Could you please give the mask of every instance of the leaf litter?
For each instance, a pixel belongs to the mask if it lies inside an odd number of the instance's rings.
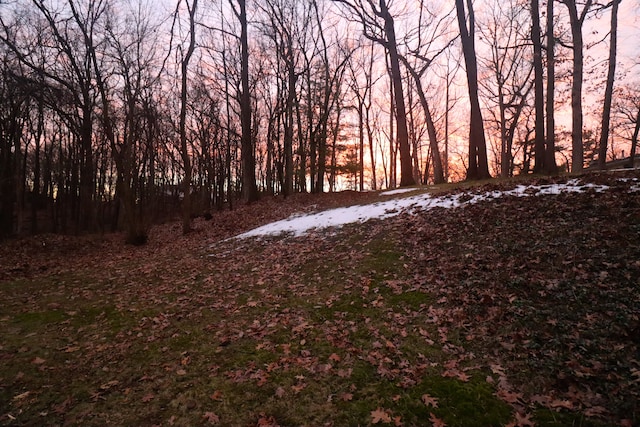
[[[228,239],[265,223],[291,216],[291,210],[310,212],[348,204],[378,203],[379,194],[352,193],[261,204],[219,214],[212,222],[196,221],[196,231],[184,238],[175,224],[155,228],[149,246],[123,249],[116,238],[38,236],[0,247],[8,262],[0,270],[2,300],[0,356],[0,425],[63,423],[73,425],[135,424],[306,425],[361,425],[372,423],[403,425],[636,425],[639,419],[639,361],[640,198],[637,172],[583,176],[572,192],[556,191],[568,182],[565,178],[537,179],[530,191],[506,182],[460,191],[445,191],[441,196],[464,201],[464,208],[384,208],[393,215],[327,232],[316,228],[297,238]],[[20,243],[29,249],[12,256],[12,251]],[[63,255],[50,248],[58,244],[65,248]]]

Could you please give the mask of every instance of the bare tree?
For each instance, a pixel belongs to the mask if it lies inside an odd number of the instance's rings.
[[[306,4],[302,2],[292,2],[288,0],[267,0],[263,6],[263,11],[270,23],[263,32],[271,39],[278,61],[282,61],[284,68],[282,75],[283,82],[281,86],[286,89],[284,112],[284,181],[283,192],[286,197],[294,192],[294,160],[293,155],[294,135],[295,113],[300,111],[298,100],[297,88],[299,77],[305,74],[305,69],[300,65],[305,47],[296,45],[310,26],[311,20],[311,4]],[[298,143],[303,147],[303,140]],[[278,74],[275,78],[281,78]]]
[[[18,65],[10,53],[5,51],[0,64],[0,170],[0,239],[10,236],[14,231],[14,206],[17,199],[17,191],[20,163],[21,141],[24,130],[24,119],[28,105],[28,97],[24,87],[17,85],[13,76]]]
[[[630,141],[629,159],[625,167],[634,167],[637,151],[638,139],[640,132],[640,92],[637,86],[632,83],[616,87],[615,102],[615,115],[617,124],[616,128],[622,134],[624,138]]]
[[[616,68],[617,38],[618,16],[619,5],[621,0],[612,0],[611,23],[609,49],[608,70],[601,125],[601,131],[599,145],[598,165],[600,169],[605,169],[609,138],[611,109]]]
[[[406,116],[407,117],[398,49],[396,38],[394,20],[388,8],[386,0],[380,0],[378,6],[371,0],[332,0],[345,5],[356,15],[363,28],[363,33],[365,37],[382,45],[388,52],[394,99],[397,135],[400,154],[401,177],[400,186],[415,185]]]
[[[425,3],[421,1],[420,6],[416,42],[410,51],[411,56],[416,59],[416,65],[412,65],[408,59],[401,55],[400,58],[415,82],[415,87],[425,118],[430,145],[430,156],[432,161],[434,174],[434,183],[439,184],[445,182],[444,173],[435,122],[422,83],[422,79],[426,72],[438,57],[450,48],[456,37],[451,37],[448,32],[450,12],[436,20],[436,13],[426,10]],[[425,35],[424,28],[430,28],[430,33]]]
[[[241,146],[242,168],[242,191],[243,197],[246,202],[253,202],[259,200],[259,194],[255,175],[256,173],[256,164],[252,128],[252,114],[251,97],[249,79],[249,57],[248,34],[248,24],[246,4],[246,0],[228,0],[241,27],[240,39],[241,65],[240,115],[241,123]]]
[[[472,1],[467,0],[468,18],[465,9],[464,0],[457,0],[455,1],[463,51],[466,67],[466,71],[471,112],[470,122],[468,154],[469,162],[467,172],[467,179],[471,180],[476,179],[485,179],[490,177],[483,120],[478,95],[478,80],[477,61],[475,49],[475,18]]]
[[[538,0],[531,0],[530,4],[531,20],[531,39],[533,46],[534,93],[535,123],[535,154],[534,173],[540,173],[546,170],[545,130],[544,105],[544,83],[542,53],[542,42],[540,24],[540,17],[539,4]]]
[[[547,17],[546,28],[546,65],[547,75],[546,80],[547,84],[546,93],[546,136],[545,153],[546,157],[545,162],[545,167],[548,173],[553,174],[557,172],[557,166],[555,156],[555,61],[555,46],[554,23],[554,0],[547,0],[547,4],[546,13]]]
[[[579,172],[583,170],[584,164],[583,129],[582,93],[584,69],[584,55],[583,50],[584,44],[582,30],[585,20],[590,9],[593,4],[593,0],[586,0],[581,11],[578,10],[578,4],[577,0],[561,0],[568,10],[572,36],[573,66],[573,77],[571,95],[572,117],[572,172]]]
[[[29,46],[19,46],[17,41],[10,38],[8,33],[9,29],[3,21],[4,34],[0,35],[0,40],[10,48],[24,66],[28,68],[37,78],[33,83],[41,83],[43,90],[56,96],[47,97],[48,105],[64,117],[79,141],[81,155],[78,198],[78,208],[74,213],[78,232],[91,229],[95,223],[95,212],[93,200],[95,185],[95,166],[93,146],[93,115],[95,104],[94,78],[91,63],[91,52],[94,47],[94,30],[102,9],[102,1],[93,0],[84,4],[81,11],[73,0],[69,0],[60,8],[54,10],[51,4],[42,0],[33,0],[33,4],[46,25],[42,30],[50,33],[49,56],[51,62],[43,63],[33,56],[33,49]]]
[[[527,32],[529,21],[526,11],[512,1],[500,1],[493,4],[488,18],[490,20],[487,26],[480,31],[489,49],[485,49],[489,54],[487,58],[479,58],[481,63],[493,78],[484,78],[480,85],[489,105],[495,107],[488,110],[493,119],[487,122],[494,125],[498,130],[500,146],[495,148],[496,156],[500,162],[500,176],[505,177],[512,176],[514,159],[513,147],[517,129],[520,124],[522,114],[527,105],[533,84],[531,77],[534,69]]]
[[[155,45],[156,41],[152,36],[157,27],[151,24],[148,15],[149,11],[140,4],[121,19],[109,8],[106,28],[108,51],[103,55],[111,58],[111,69],[102,71],[101,65],[107,63],[106,59],[99,62],[98,56],[94,54],[94,65],[97,83],[102,99],[102,121],[105,135],[110,144],[111,155],[117,167],[116,195],[122,205],[126,240],[130,244],[142,244],[146,242],[151,218],[147,215],[151,202],[150,198],[145,196],[144,187],[145,165],[152,161],[153,151],[154,121],[151,94],[162,70],[162,66],[155,70],[157,74],[153,75],[152,70],[156,69],[155,58],[158,52]],[[108,78],[118,79],[109,85]],[[109,95],[110,90],[114,95],[115,100]],[[116,225],[118,221],[117,216],[113,220]],[[145,147],[145,142],[153,147]]]
[[[182,228],[183,234],[187,234],[192,230],[191,225],[191,196],[192,162],[187,133],[188,84],[189,76],[189,64],[196,47],[196,16],[198,0],[193,0],[192,4],[188,0],[184,0],[188,15],[188,43],[185,52],[181,55],[180,64],[180,90],[179,133],[179,151],[182,162],[184,174],[182,178],[182,189],[183,193],[182,208]],[[183,0],[179,0],[174,15],[174,22],[178,19],[180,10]]]

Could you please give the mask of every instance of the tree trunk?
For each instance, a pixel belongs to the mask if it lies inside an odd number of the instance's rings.
[[[285,184],[283,189],[283,193],[285,197],[289,196],[293,194],[293,121],[293,114],[295,98],[295,89],[296,79],[293,60],[292,56],[284,61],[287,62],[288,72],[288,90],[286,104],[285,129],[284,140],[285,160]],[[293,47],[290,43],[287,54],[292,55],[292,51]]]
[[[428,102],[424,93],[419,73],[417,73],[405,60],[405,66],[412,76],[416,85],[416,91],[419,97],[420,102],[424,112],[425,116],[430,144],[431,157],[433,161],[434,173],[434,183],[437,184],[445,183],[444,174],[437,136],[437,132],[435,126]],[[428,175],[428,170],[424,172]]]
[[[478,95],[478,83],[477,60],[475,52],[475,43],[474,39],[475,27],[475,21],[472,4],[470,0],[468,0],[469,14],[469,29],[467,29],[465,8],[463,0],[455,0],[464,57],[465,59],[471,115],[470,120],[469,145],[469,162],[467,174],[467,179],[471,180],[491,178],[488,168],[488,162],[483,120]]]
[[[380,0],[381,13],[384,20],[384,28],[387,39],[387,45],[389,56],[393,88],[395,97],[397,135],[400,153],[401,172],[400,183],[400,187],[415,185],[409,141],[406,113],[399,57],[397,47],[393,17],[390,14],[386,5],[385,0]]]
[[[583,128],[582,92],[584,68],[583,59],[583,43],[582,26],[587,13],[592,3],[592,0],[587,0],[582,12],[578,15],[576,0],[564,0],[564,3],[567,7],[569,14],[571,28],[573,47],[573,78],[571,94],[572,118],[572,172],[579,172],[583,170],[584,164]]]
[[[640,133],[640,109],[639,107],[636,119],[635,124],[634,132],[632,136],[630,154],[628,166],[629,168],[633,168],[635,165],[635,158],[637,149],[639,133]]]
[[[358,185],[359,191],[364,191],[364,104],[363,106],[364,101],[358,93],[358,104],[357,108],[358,114],[358,128],[359,150],[358,181]]]
[[[80,140],[81,138],[81,161],[79,183],[79,216],[77,224],[77,231],[89,231],[93,223],[94,218],[93,199],[94,190],[93,139],[92,109],[89,95],[87,93],[85,103],[87,107],[83,111]]]
[[[249,60],[248,37],[248,28],[246,8],[246,0],[238,0],[239,8],[238,18],[241,25],[241,34],[240,38],[241,46],[241,100],[240,104],[241,114],[241,149],[242,165],[243,197],[246,202],[254,202],[259,199],[259,195],[255,175],[255,156],[252,139],[251,124],[252,117],[250,91],[249,86]]]
[[[600,169],[606,169],[606,158],[608,147],[608,142],[610,126],[611,107],[616,66],[617,40],[617,31],[618,11],[620,0],[613,0],[612,8],[610,41],[609,54],[609,61],[604,103],[603,109],[598,162]]]
[[[531,10],[532,24],[531,37],[533,46],[534,88],[535,120],[535,154],[534,173],[542,173],[547,170],[545,162],[546,158],[544,126],[545,122],[544,115],[544,98],[543,75],[542,49],[540,23],[539,6],[538,0],[531,0]]]
[[[190,27],[190,39],[188,48],[181,64],[181,97],[179,122],[180,144],[180,148],[184,169],[183,185],[182,220],[182,226],[183,234],[188,234],[191,230],[191,188],[192,168],[190,154],[188,148],[186,129],[186,118],[188,94],[188,68],[190,60],[195,49],[195,16],[198,0],[194,0],[190,8],[187,2],[187,7],[189,11]]]
[[[555,158],[555,63],[555,47],[554,24],[554,0],[547,0],[547,23],[546,27],[547,35],[547,82],[546,105],[546,126],[545,167],[549,174],[553,174],[557,173],[557,166]]]

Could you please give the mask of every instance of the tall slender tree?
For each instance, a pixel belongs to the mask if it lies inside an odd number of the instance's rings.
[[[609,49],[608,70],[605,93],[601,125],[601,131],[599,145],[599,151],[598,164],[600,169],[605,169],[610,129],[610,121],[614,84],[616,69],[617,43],[618,12],[620,0],[612,0],[611,23]]]
[[[542,53],[542,44],[540,24],[539,0],[531,0],[530,7],[532,23],[531,30],[531,39],[533,46],[534,93],[535,121],[535,154],[534,173],[541,173],[546,170],[545,129],[544,130],[545,121],[544,114],[545,110],[544,105],[544,83]]]
[[[546,47],[546,68],[547,72],[546,103],[545,108],[546,114],[545,118],[546,122],[545,166],[548,173],[553,174],[557,172],[557,165],[555,157],[555,61],[555,46],[554,23],[554,0],[547,0],[546,17],[546,38],[547,42]]]
[[[241,52],[241,81],[240,104],[241,132],[242,183],[242,191],[243,199],[247,202],[256,202],[259,198],[259,194],[256,179],[256,164],[252,128],[252,114],[251,97],[249,81],[249,57],[248,34],[248,24],[246,4],[246,0],[229,0],[234,12],[241,26],[240,42]]]
[[[198,4],[198,0],[193,0],[193,3],[189,3],[189,0],[184,0],[189,16],[189,40],[186,52],[182,58],[180,65],[181,69],[181,79],[180,102],[179,124],[180,154],[182,159],[184,174],[183,179],[182,224],[183,234],[188,234],[191,230],[191,191],[192,165],[191,156],[188,144],[186,124],[187,118],[188,96],[188,78],[189,64],[195,50],[196,44],[196,22],[195,18]],[[176,9],[176,15],[178,14],[182,0],[180,0]]]
[[[572,37],[573,65],[571,98],[572,114],[572,172],[579,172],[583,170],[584,165],[583,122],[582,94],[584,71],[584,54],[583,50],[584,44],[582,30],[587,15],[593,3],[593,0],[586,0],[581,11],[578,11],[578,4],[577,0],[561,0],[568,10]]]

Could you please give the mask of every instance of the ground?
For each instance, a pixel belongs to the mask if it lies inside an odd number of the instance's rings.
[[[581,175],[580,182],[609,186],[604,192],[592,187],[583,192],[519,197],[511,193],[459,207],[394,212],[394,216],[291,236],[233,239],[236,235],[295,213],[310,213],[340,206],[378,202],[382,196],[404,198],[427,191],[464,200],[515,188],[521,181],[417,189],[414,193],[383,196],[376,192],[273,198],[216,215],[211,221],[195,220],[195,232],[183,237],[178,222],[152,228],[148,246],[125,247],[122,235],[72,237],[45,235],[0,243],[0,425],[125,425],[318,426],[322,425],[549,426],[634,426],[640,424],[640,213],[639,171]],[[545,187],[576,178],[558,177],[550,179],[531,178],[525,183]]]

